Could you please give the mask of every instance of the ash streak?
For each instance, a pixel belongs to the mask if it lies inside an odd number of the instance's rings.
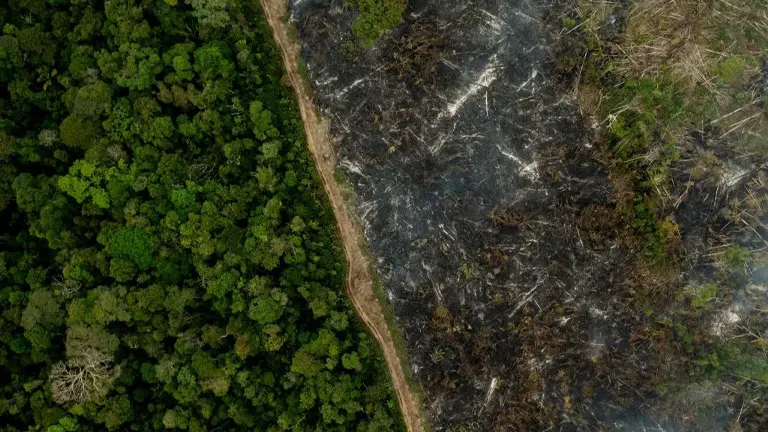
[[[379,199],[361,203],[359,207],[360,218],[368,224],[369,216],[372,212],[376,213],[377,207]]]
[[[340,162],[339,161],[339,166],[345,168],[350,172],[354,173],[361,176],[362,177],[367,179],[368,177],[363,172],[362,168],[358,165],[349,160],[344,160]]]
[[[508,27],[507,23],[498,17],[483,9],[480,10],[491,19],[486,23],[497,33],[501,32],[502,27]]]
[[[317,79],[316,85],[319,86],[325,86],[331,84],[339,79],[338,78],[337,76],[333,76],[331,77],[326,79],[322,81],[318,80]]]
[[[521,301],[509,315],[508,317],[511,318],[526,304],[533,298],[533,294],[537,289],[539,287],[539,283],[537,281],[537,283],[532,289],[525,293],[523,300]]]
[[[348,91],[357,86],[363,82],[367,80],[367,78],[360,78],[356,80],[353,83],[346,87],[334,93],[333,97],[336,99],[340,98],[348,92]]]
[[[493,377],[489,386],[484,405],[483,409],[484,407],[488,405],[497,387],[498,378],[494,377]]]
[[[532,21],[542,24],[541,21],[526,14],[520,11],[515,11],[515,14],[520,17],[522,17],[530,21]]]
[[[531,73],[531,75],[529,79],[524,82],[517,88],[516,92],[519,92],[533,80],[537,77],[538,73],[538,71],[534,69]]]
[[[495,53],[489,60],[483,71],[475,81],[456,100],[448,105],[445,111],[441,112],[440,117],[447,115],[453,117],[468,99],[482,89],[487,87],[495,81],[498,75],[499,67],[499,62],[498,57]]]
[[[502,155],[512,160],[522,167],[519,173],[524,176],[530,180],[534,181],[538,179],[538,164],[536,161],[526,164],[519,158],[515,154],[503,150],[499,144],[496,147]]]

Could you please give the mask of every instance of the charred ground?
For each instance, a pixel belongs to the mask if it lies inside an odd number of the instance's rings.
[[[521,2],[410,2],[402,24],[370,48],[362,49],[349,32],[356,11],[342,1],[303,1],[291,6],[319,106],[332,121],[340,165],[354,185],[360,217],[386,291],[405,336],[412,370],[424,389],[426,409],[435,430],[579,430],[659,428],[721,430],[730,424],[759,430],[765,376],[758,366],[736,377],[727,359],[749,358],[760,364],[761,354],[722,354],[742,349],[725,341],[738,335],[730,312],[742,322],[760,319],[766,281],[750,254],[764,243],[765,232],[731,220],[744,210],[764,224],[762,201],[749,198],[766,192],[759,156],[746,161],[725,146],[707,147],[707,138],[724,133],[715,129],[701,132],[665,167],[673,181],[665,193],[674,199],[663,212],[647,202],[645,193],[612,151],[611,138],[584,123],[600,124],[599,110],[588,112],[589,89],[579,89],[589,69],[605,64],[594,60],[587,36],[565,45],[562,35],[579,24],[572,5]],[[725,166],[742,165],[736,181],[704,180],[691,183],[690,172],[704,162],[696,157],[706,146]],[[617,9],[600,25],[608,39],[619,36],[628,12]],[[605,73],[597,79],[606,87],[619,78]],[[732,311],[733,299],[747,298],[745,309]],[[741,207],[728,214],[722,210],[738,202]]]

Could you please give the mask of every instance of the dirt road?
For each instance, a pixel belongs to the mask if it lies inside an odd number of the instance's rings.
[[[339,187],[334,179],[335,161],[330,139],[328,123],[320,118],[312,100],[305,88],[296,61],[300,51],[298,45],[288,38],[287,26],[283,20],[287,5],[285,0],[260,0],[280,51],[286,71],[297,96],[309,148],[334,212],[347,263],[347,292],[357,312],[382,348],[408,432],[423,432],[423,428],[419,405],[405,378],[402,367],[378,299],[374,296],[372,279],[368,271],[368,262],[360,247],[363,237],[360,227],[355,224],[350,212],[355,211],[346,206]]]

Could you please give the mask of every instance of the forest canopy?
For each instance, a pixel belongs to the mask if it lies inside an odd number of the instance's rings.
[[[0,431],[188,430],[193,431],[387,431],[404,429],[378,348],[359,323],[343,292],[345,270],[332,217],[307,151],[301,121],[289,90],[281,84],[282,65],[257,1],[240,0],[9,0],[0,10],[0,336]]]

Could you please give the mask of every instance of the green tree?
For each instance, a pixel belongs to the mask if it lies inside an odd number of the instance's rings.
[[[103,424],[109,430],[113,430],[117,429],[122,425],[132,419],[134,414],[132,406],[128,395],[122,395],[115,398],[111,398],[105,403],[103,408],[98,413],[95,418],[96,422]]]
[[[121,228],[111,234],[109,242],[109,250],[114,257],[129,260],[138,266],[140,270],[145,270],[149,268],[153,261],[154,248],[151,240],[147,232],[141,229]]]
[[[208,26],[215,28],[222,28],[228,25],[230,21],[230,16],[227,10],[226,10],[229,5],[229,0],[186,0],[186,3],[193,7],[193,14],[198,20],[201,25]]]
[[[323,369],[323,364],[313,356],[306,350],[301,349],[294,354],[291,366],[291,371],[309,378],[313,377],[320,373]]]
[[[76,115],[70,115],[63,120],[59,128],[61,137],[64,143],[72,147],[76,147],[84,149],[90,148],[99,133],[98,125],[94,122],[85,119]]]
[[[119,344],[119,339],[101,326],[86,325],[78,323],[70,325],[66,333],[66,351],[67,357],[73,361],[88,355],[93,352],[102,353],[110,358],[118,348]],[[70,322],[74,320],[71,319],[71,309],[70,312]]]
[[[218,78],[229,79],[234,72],[234,65],[231,60],[231,52],[228,46],[221,42],[213,42],[199,48],[194,52],[195,70],[205,82],[209,82]]]
[[[39,350],[45,350],[51,346],[51,339],[55,333],[56,328],[63,323],[62,313],[60,311],[60,304],[50,291],[44,290],[36,290],[29,294],[27,305],[21,317],[21,325],[25,330],[25,335],[30,342],[33,348]]]
[[[277,130],[272,124],[272,113],[265,109],[261,101],[255,101],[250,104],[249,112],[251,120],[253,124],[253,132],[256,137],[261,140],[265,140],[269,138],[274,138],[280,135]]]
[[[111,105],[112,95],[112,90],[110,86],[101,81],[83,86],[77,91],[73,105],[73,114],[77,115],[81,117],[95,120],[100,118],[102,114],[107,113]]]
[[[0,36],[0,79],[6,83],[12,75],[14,68],[20,67],[24,61],[19,41],[14,37],[8,34]]]
[[[172,409],[166,411],[162,418],[163,426],[167,429],[180,429],[187,430],[189,423],[189,419],[187,414],[183,411],[179,409]]]

